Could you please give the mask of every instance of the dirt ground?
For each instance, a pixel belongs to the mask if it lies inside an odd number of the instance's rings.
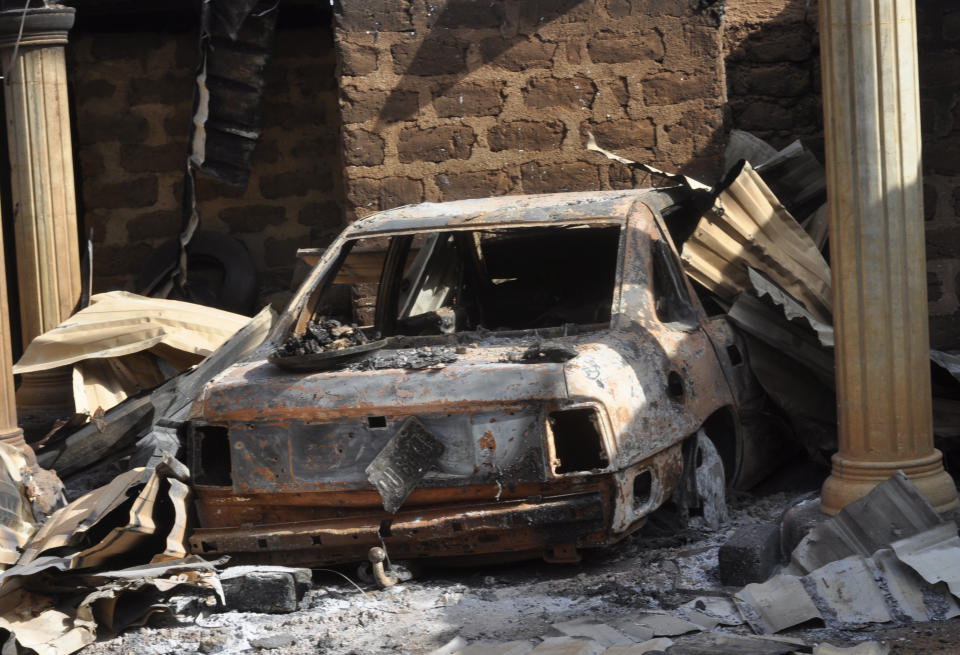
[[[719,547],[738,526],[755,522],[776,522],[799,493],[794,491],[759,497],[742,494],[730,499],[731,520],[716,533],[703,529],[698,517],[678,533],[659,520],[616,546],[584,553],[584,560],[578,565],[553,565],[537,562],[426,570],[415,579],[383,591],[360,581],[351,569],[315,571],[313,589],[307,593],[300,611],[285,615],[198,611],[196,605],[160,626],[140,628],[90,646],[83,653],[101,655],[135,653],[147,655],[260,652],[257,641],[270,637],[277,655],[397,653],[425,654],[458,636],[470,641],[505,641],[554,635],[551,624],[586,617],[609,623],[652,610],[671,610],[697,597],[725,595],[731,591],[719,585],[717,555]],[[812,645],[822,642],[848,646],[871,639],[890,643],[893,654],[960,653],[960,620],[937,623],[871,626],[848,630],[820,628],[785,632]],[[722,629],[735,634],[751,634],[746,625]],[[342,576],[355,580],[359,588]]]

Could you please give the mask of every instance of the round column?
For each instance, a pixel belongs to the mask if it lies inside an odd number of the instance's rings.
[[[830,239],[836,337],[836,372],[840,447],[833,459],[833,469],[822,490],[822,511],[832,515],[901,468],[939,512],[959,506],[953,480],[943,469],[941,453],[933,447],[924,230],[922,204],[921,143],[914,0],[821,0],[819,10],[830,221]]]
[[[21,326],[24,347],[38,335],[56,326],[72,314],[80,298],[81,285],[73,161],[64,48],[75,17],[73,8],[54,6],[0,12],[0,60],[9,72],[4,84],[7,134],[11,169]]]

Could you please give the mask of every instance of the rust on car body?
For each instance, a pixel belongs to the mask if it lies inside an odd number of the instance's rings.
[[[558,561],[575,560],[577,548],[613,543],[632,532],[679,487],[684,469],[684,445],[704,426],[724,457],[728,476],[736,484],[741,443],[731,382],[733,333],[708,319],[684,276],[660,211],[678,201],[668,191],[627,191],[511,197],[403,207],[370,216],[351,225],[321,257],[256,355],[224,372],[205,387],[192,412],[187,441],[200,526],[190,539],[195,553],[229,553],[244,560],[321,564],[363,560],[371,546],[386,546],[391,557],[539,556]],[[306,334],[353,243],[364,237],[388,240],[379,286],[377,325],[361,329],[385,332],[387,346],[329,370],[291,370],[267,355],[286,340]],[[410,416],[443,443],[443,452],[394,514],[386,511],[365,470]],[[438,312],[400,313],[402,304],[443,309],[454,325],[405,335],[403,326]],[[453,353],[439,364],[408,364],[433,349]],[[608,267],[610,287],[596,307],[591,285],[606,284]],[[420,255],[404,255],[411,239],[427,237]],[[527,278],[550,287],[551,298],[542,297]],[[530,262],[518,261],[516,253],[530,252]],[[567,269],[552,259],[563,255]],[[517,307],[518,319],[503,309]]]

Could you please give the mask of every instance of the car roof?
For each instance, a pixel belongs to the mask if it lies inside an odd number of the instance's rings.
[[[380,212],[358,220],[346,228],[345,237],[356,237],[393,232],[440,229],[447,227],[499,226],[522,223],[537,224],[558,222],[565,223],[599,220],[624,220],[633,204],[639,199],[651,201],[662,193],[655,189],[631,189],[629,190],[582,192],[508,196],[437,203],[425,203],[404,206]]]

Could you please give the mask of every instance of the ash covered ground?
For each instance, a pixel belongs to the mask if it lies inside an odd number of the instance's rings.
[[[314,571],[314,586],[306,595],[299,611],[283,615],[209,611],[195,606],[158,626],[133,629],[118,637],[88,646],[84,654],[167,654],[268,652],[287,655],[304,654],[428,653],[459,635],[471,643],[479,640],[500,642],[550,636],[553,623],[586,617],[609,623],[651,610],[671,610],[700,596],[727,596],[719,580],[717,555],[722,542],[741,525],[776,521],[800,494],[794,491],[759,497],[739,493],[728,499],[731,519],[717,532],[706,531],[698,517],[678,532],[668,519],[656,518],[641,532],[612,547],[585,552],[581,564],[555,565],[535,562],[426,570],[415,579],[385,590],[360,582],[352,569]],[[824,641],[837,645],[852,645],[872,638],[890,643],[894,653],[955,653],[958,634],[958,620],[939,623],[877,626],[848,631],[821,629],[787,631],[786,635],[799,638],[811,645]],[[729,633],[750,634],[748,627],[724,628]],[[360,588],[346,581],[339,573],[349,576]]]

